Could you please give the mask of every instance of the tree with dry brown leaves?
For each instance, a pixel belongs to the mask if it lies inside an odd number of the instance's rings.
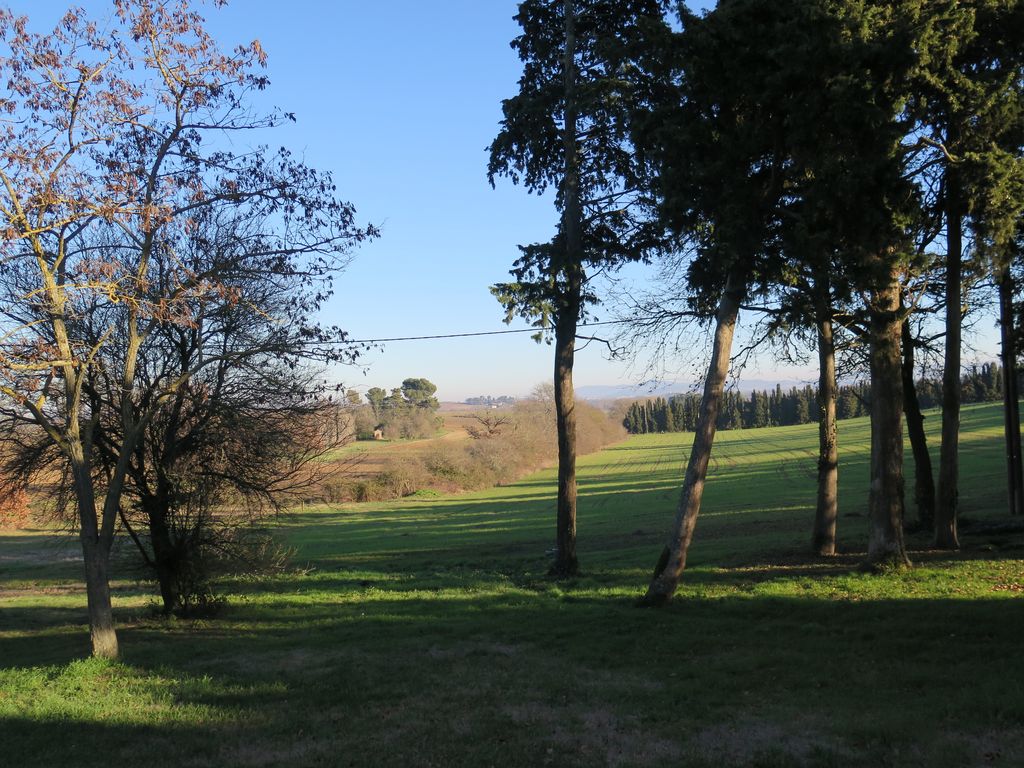
[[[224,53],[204,28],[204,19],[187,0],[114,0],[114,16],[103,27],[72,8],[49,35],[29,31],[28,19],[0,10],[0,75],[10,86],[0,103],[0,226],[4,231],[0,269],[0,390],[12,421],[41,429],[62,457],[71,479],[84,558],[93,654],[106,657],[118,656],[109,588],[110,553],[131,460],[155,415],[211,362],[208,357],[159,378],[154,388],[138,386],[143,351],[161,329],[200,325],[194,309],[206,299],[238,303],[246,299],[216,267],[196,269],[180,256],[176,248],[205,222],[240,209],[281,247],[265,249],[259,269],[268,276],[287,272],[314,277],[333,270],[350,245],[371,233],[354,227],[352,206],[337,200],[331,179],[293,160],[287,152],[239,151],[237,133],[276,125],[290,116],[253,114],[247,97],[267,85],[265,53],[257,41]],[[107,448],[115,458],[108,474],[98,483],[96,429],[105,416],[89,389],[99,375],[118,392],[118,442]],[[307,330],[313,342],[323,332]]]

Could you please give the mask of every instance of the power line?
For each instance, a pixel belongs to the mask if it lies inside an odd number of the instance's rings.
[[[373,344],[406,341],[435,340],[457,338],[478,337],[509,334],[528,333],[537,333],[550,329],[540,328],[527,328],[525,329],[510,329],[491,331],[413,336],[375,339],[343,340],[347,344]],[[627,323],[633,321],[625,320],[613,320],[578,324],[578,328],[602,326]],[[319,342],[324,345],[329,342]]]

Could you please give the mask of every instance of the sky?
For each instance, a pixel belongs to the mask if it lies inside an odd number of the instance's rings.
[[[550,239],[558,217],[551,198],[539,198],[500,178],[493,189],[487,180],[487,147],[498,131],[502,100],[515,94],[522,65],[508,43],[518,34],[514,0],[444,0],[440,2],[269,2],[238,0],[210,17],[212,30],[222,40],[259,38],[269,55],[270,95],[276,105],[296,113],[298,121],[281,140],[304,153],[307,162],[335,173],[340,191],[355,205],[362,221],[381,226],[380,240],[361,247],[339,283],[328,315],[359,340],[525,328],[525,323],[504,326],[502,309],[487,288],[508,278],[508,270],[519,254],[517,245]],[[520,396],[551,377],[552,348],[532,342],[529,333],[487,337],[391,343],[367,357],[368,371],[341,371],[336,374],[358,387],[396,387],[406,377],[426,377],[438,385],[441,399],[460,400],[477,394]],[[594,346],[578,354],[576,384],[613,384],[643,377],[625,365],[608,362]]]
[[[516,0],[378,0],[372,3],[353,0],[234,0],[222,9],[206,6],[207,27],[225,50],[257,38],[268,53],[269,90],[257,96],[256,109],[280,108],[296,115],[296,121],[252,140],[289,148],[312,166],[333,173],[340,195],[355,205],[359,222],[379,226],[382,237],[357,248],[322,319],[346,329],[353,338],[367,340],[525,328],[525,322],[504,326],[502,309],[487,288],[505,279],[521,244],[546,241],[553,235],[558,216],[550,197],[537,197],[499,177],[493,190],[487,179],[487,148],[499,129],[502,99],[515,95],[521,64],[508,43],[517,35]],[[475,338],[393,342],[363,357],[364,367],[342,367],[330,373],[335,380],[363,392],[372,385],[392,389],[411,376],[433,380],[442,400],[459,400],[476,395],[523,395],[552,376],[552,350],[524,333]],[[574,375],[576,386],[637,384],[651,378],[645,360],[611,361],[603,344],[592,344],[578,353]],[[11,9],[49,26],[68,5],[61,0],[8,0]],[[782,367],[765,357],[743,373],[757,379],[812,380],[814,369]],[[92,17],[108,16],[110,0],[77,0]],[[653,268],[635,267],[623,277],[640,288],[654,277]],[[691,348],[704,342],[695,335]],[[610,308],[596,314],[608,319]]]

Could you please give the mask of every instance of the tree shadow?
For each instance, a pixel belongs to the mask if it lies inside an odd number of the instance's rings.
[[[27,757],[17,765],[65,765],[73,753],[88,756],[74,765],[100,765],[100,755],[158,765],[199,761],[203,755],[221,765],[248,764],[239,746],[249,742],[265,752],[267,765],[317,764],[322,755],[308,743],[329,744],[333,754],[366,755],[367,744],[388,745],[397,766],[401,757],[454,765],[473,765],[474,742],[524,727],[508,713],[557,713],[582,729],[568,742],[578,747],[589,712],[603,712],[604,724],[628,717],[643,717],[645,736],[673,740],[680,749],[677,765],[688,765],[688,738],[728,722],[739,734],[767,720],[780,740],[794,738],[813,724],[848,751],[849,764],[885,764],[899,754],[930,754],[928,741],[944,729],[966,735],[1024,727],[1019,707],[1024,666],[1016,652],[1024,625],[1024,613],[1008,600],[920,599],[838,600],[741,594],[718,597],[683,596],[664,609],[638,609],[629,596],[607,596],[590,588],[500,592],[492,580],[489,591],[427,596],[420,590],[373,590],[363,599],[353,585],[324,581],[319,588],[345,590],[345,602],[318,602],[301,593],[231,609],[220,619],[201,622],[140,621],[121,630],[127,672],[86,675],[70,696],[105,685],[114,696],[139,695],[143,709],[116,725],[104,725],[99,716],[61,718],[61,739],[54,739],[55,723],[26,716],[0,718],[0,734]],[[568,743],[541,719],[536,733],[540,754],[506,754],[505,765],[537,765],[546,748]],[[706,587],[728,580],[781,578],[775,567],[735,574],[692,573]],[[190,716],[174,725],[160,701]],[[783,578],[806,573],[794,565]]]

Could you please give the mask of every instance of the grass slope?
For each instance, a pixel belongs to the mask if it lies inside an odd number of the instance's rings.
[[[1019,534],[966,538],[964,552],[950,556],[917,551],[915,569],[870,577],[854,569],[866,540],[867,422],[841,422],[841,556],[823,563],[805,556],[813,505],[815,425],[721,433],[683,588],[669,609],[635,608],[673,513],[689,435],[643,436],[580,461],[580,554],[585,576],[565,584],[545,578],[553,524],[554,472],[543,472],[504,488],[456,497],[312,510],[288,516],[280,525],[308,570],[267,581],[229,583],[231,606],[221,619],[191,622],[152,618],[146,585],[119,581],[115,602],[125,660],[119,665],[84,659],[87,641],[74,545],[34,532],[0,534],[0,729],[6,765],[299,766],[333,765],[671,766],[1011,766],[1024,764],[1024,667],[1019,650],[1024,630],[1024,545]],[[1003,515],[1001,424],[996,406],[967,406],[963,413],[962,514],[974,519]],[[927,543],[924,535],[910,538],[918,551]]]

